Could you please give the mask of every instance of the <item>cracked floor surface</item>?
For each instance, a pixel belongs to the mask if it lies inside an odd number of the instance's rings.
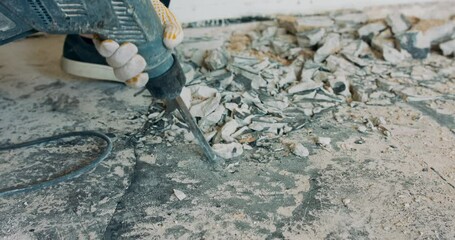
[[[372,106],[361,104],[351,108],[338,108],[323,112],[305,120],[303,129],[291,132],[285,138],[271,138],[261,158],[246,152],[242,158],[230,161],[226,169],[216,172],[203,160],[197,146],[184,144],[180,141],[157,143],[147,136],[148,130],[146,119],[131,117],[146,115],[152,100],[148,95],[133,96],[135,91],[116,83],[83,80],[63,74],[58,66],[63,39],[57,35],[19,41],[0,48],[0,117],[1,143],[19,142],[44,136],[76,130],[96,130],[107,133],[114,141],[113,154],[94,170],[72,181],[47,189],[26,194],[0,198],[0,238],[11,239],[276,239],[455,239],[454,219],[455,211],[455,139],[453,134],[455,105],[453,100],[436,100],[408,103],[398,100],[387,106]],[[103,144],[89,139],[69,139],[36,147],[0,153],[0,189],[55,175],[73,167],[83,165],[99,151]],[[364,118],[383,117],[392,136],[386,137],[376,132],[358,132],[357,127]],[[296,157],[283,148],[282,141],[300,141],[310,149],[309,158]],[[313,143],[314,136],[331,137],[331,146],[321,147]],[[186,198],[180,201],[173,193],[175,189],[186,193]],[[187,41],[196,47],[201,42]]]

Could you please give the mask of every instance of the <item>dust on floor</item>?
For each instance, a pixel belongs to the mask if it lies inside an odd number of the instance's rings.
[[[386,29],[390,21],[403,21],[407,28],[419,23],[412,18],[370,22],[360,13],[333,13],[318,17],[331,24],[314,46],[306,47],[319,32],[303,28],[290,35],[273,22],[258,23],[220,28],[213,34],[210,29],[189,29],[187,40],[179,50],[190,82],[190,106],[211,106],[212,111],[201,113],[203,108],[194,108],[193,113],[217,122],[202,122],[213,144],[241,146],[242,154],[229,160],[223,170],[215,171],[203,159],[199,149],[192,141],[178,115],[165,115],[162,103],[145,94],[133,98],[134,91],[116,83],[82,80],[62,74],[58,66],[62,38],[53,36],[23,40],[1,48],[0,126],[3,142],[18,142],[37,137],[76,130],[97,130],[108,133],[114,141],[114,153],[92,172],[72,181],[45,190],[0,199],[0,236],[6,239],[120,238],[187,239],[454,239],[455,200],[454,99],[451,95],[455,78],[453,57],[442,57],[443,51],[434,48],[424,60],[417,60],[400,49],[390,50],[389,40],[398,36],[383,29],[367,37],[381,36],[382,45],[365,40],[374,51],[365,58],[347,55],[350,32],[368,24],[378,24]],[[71,139],[34,148],[0,153],[0,189],[56,175],[74,167],[86,164],[102,146],[94,140]],[[319,64],[300,67],[317,74],[308,79],[299,73],[271,86],[273,71],[287,66],[303,52],[303,63],[323,57]],[[346,47],[344,53],[314,54],[327,39]],[[229,65],[232,52],[240,50],[261,60]],[[210,86],[210,81],[227,77],[230,95],[217,89],[223,81]],[[335,66],[351,73],[341,82],[329,77],[337,72]],[[256,86],[269,92],[271,97],[242,93],[254,91]],[[259,69],[267,84],[247,73]],[[314,17],[289,21],[293,24],[311,23]],[[321,85],[304,85],[304,80],[310,80]],[[259,115],[245,122],[244,115]],[[231,73],[243,78],[228,79]],[[303,89],[304,95],[296,98],[299,89]],[[293,72],[288,70],[277,73],[286,75]],[[297,143],[306,149],[295,150]],[[326,34],[334,30],[339,36]],[[292,36],[301,38],[292,42]],[[352,77],[358,73],[364,78]],[[199,96],[208,92],[210,97]],[[407,59],[392,63],[398,58]]]

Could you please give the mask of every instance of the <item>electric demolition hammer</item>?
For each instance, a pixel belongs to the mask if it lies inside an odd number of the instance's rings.
[[[177,107],[202,148],[207,158],[212,161],[216,161],[216,156],[182,100],[179,96],[186,81],[184,74],[176,57],[163,44],[163,27],[154,9],[150,0],[0,0],[0,45],[4,44],[37,32],[44,32],[52,34],[97,34],[105,39],[111,39],[119,43],[130,42],[136,44],[139,50],[139,54],[143,56],[147,63],[146,71],[150,78],[146,87],[154,97],[166,100]]]

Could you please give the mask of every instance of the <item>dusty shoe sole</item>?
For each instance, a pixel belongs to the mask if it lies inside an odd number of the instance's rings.
[[[112,67],[104,65],[76,61],[63,57],[61,59],[61,67],[63,71],[72,75],[87,78],[101,80],[113,81],[120,82],[124,83],[124,81],[117,79],[115,75]]]

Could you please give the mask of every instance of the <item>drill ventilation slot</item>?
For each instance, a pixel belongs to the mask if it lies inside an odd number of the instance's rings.
[[[86,8],[84,5],[81,1],[73,0],[69,0],[62,2],[63,3],[57,2],[57,4],[58,6],[67,18],[82,17],[86,17],[87,15]]]
[[[44,24],[49,25],[51,24],[52,20],[51,16],[50,15],[41,0],[27,0],[31,9],[37,14]]]

